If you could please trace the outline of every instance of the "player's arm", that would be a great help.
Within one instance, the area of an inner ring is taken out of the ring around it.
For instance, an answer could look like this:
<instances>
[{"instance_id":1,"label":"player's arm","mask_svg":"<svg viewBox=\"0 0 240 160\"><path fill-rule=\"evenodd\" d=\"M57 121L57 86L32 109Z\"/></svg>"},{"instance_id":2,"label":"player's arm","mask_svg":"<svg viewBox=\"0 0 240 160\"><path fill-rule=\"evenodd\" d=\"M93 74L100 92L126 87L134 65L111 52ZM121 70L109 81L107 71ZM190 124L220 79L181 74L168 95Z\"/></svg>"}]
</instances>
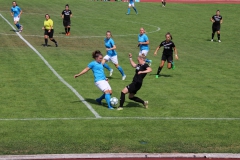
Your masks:
<instances>
[{"instance_id":1,"label":"player's arm","mask_svg":"<svg viewBox=\"0 0 240 160\"><path fill-rule=\"evenodd\" d=\"M223 19L221 19L220 22L221 25L223 23Z\"/></svg>"},{"instance_id":2,"label":"player's arm","mask_svg":"<svg viewBox=\"0 0 240 160\"><path fill-rule=\"evenodd\" d=\"M139 71L138 74L147 73L151 72L153 70L149 67L147 67L145 71Z\"/></svg>"},{"instance_id":3,"label":"player's arm","mask_svg":"<svg viewBox=\"0 0 240 160\"><path fill-rule=\"evenodd\" d=\"M149 44L149 40L145 41L147 42L139 42L140 46L142 44Z\"/></svg>"},{"instance_id":4,"label":"player's arm","mask_svg":"<svg viewBox=\"0 0 240 160\"><path fill-rule=\"evenodd\" d=\"M22 10L20 10L20 12L18 16L19 18L21 16L22 12Z\"/></svg>"},{"instance_id":5,"label":"player's arm","mask_svg":"<svg viewBox=\"0 0 240 160\"><path fill-rule=\"evenodd\" d=\"M214 23L215 22L213 18L211 16L210 21Z\"/></svg>"},{"instance_id":6,"label":"player's arm","mask_svg":"<svg viewBox=\"0 0 240 160\"><path fill-rule=\"evenodd\" d=\"M112 45L114 46L111 48L106 48L107 52L109 50L115 50L116 49L116 45Z\"/></svg>"},{"instance_id":7,"label":"player's arm","mask_svg":"<svg viewBox=\"0 0 240 160\"><path fill-rule=\"evenodd\" d=\"M154 54L155 55L157 55L158 50L162 47L160 46L158 46L155 51Z\"/></svg>"},{"instance_id":8,"label":"player's arm","mask_svg":"<svg viewBox=\"0 0 240 160\"><path fill-rule=\"evenodd\" d=\"M136 68L137 67L137 63L136 65L132 59L132 54L130 52L129 55L130 62L133 68Z\"/></svg>"},{"instance_id":9,"label":"player's arm","mask_svg":"<svg viewBox=\"0 0 240 160\"><path fill-rule=\"evenodd\" d=\"M64 19L64 14L61 14L61 18Z\"/></svg>"},{"instance_id":10,"label":"player's arm","mask_svg":"<svg viewBox=\"0 0 240 160\"><path fill-rule=\"evenodd\" d=\"M176 47L174 47L175 58L178 60L178 53Z\"/></svg>"},{"instance_id":11,"label":"player's arm","mask_svg":"<svg viewBox=\"0 0 240 160\"><path fill-rule=\"evenodd\" d=\"M79 74L74 75L74 78L76 78L84 74L90 70L89 66L88 68L87 66L86 68L82 70Z\"/></svg>"}]
</instances>

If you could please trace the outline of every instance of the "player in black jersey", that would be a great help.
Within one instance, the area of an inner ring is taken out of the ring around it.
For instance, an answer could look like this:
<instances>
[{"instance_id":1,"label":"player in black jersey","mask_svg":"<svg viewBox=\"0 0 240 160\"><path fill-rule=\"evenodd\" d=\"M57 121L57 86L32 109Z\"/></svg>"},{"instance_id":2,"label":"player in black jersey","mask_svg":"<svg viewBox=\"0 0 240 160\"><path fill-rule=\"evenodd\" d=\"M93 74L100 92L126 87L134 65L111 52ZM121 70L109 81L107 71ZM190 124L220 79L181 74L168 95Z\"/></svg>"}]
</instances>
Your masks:
<instances>
[{"instance_id":1,"label":"player in black jersey","mask_svg":"<svg viewBox=\"0 0 240 160\"><path fill-rule=\"evenodd\" d=\"M63 20L63 25L65 28L65 32L68 37L70 34L70 28L71 22L70 18L72 17L72 13L70 9L69 11L69 6L67 3L65 6L65 10L63 10L61 16Z\"/></svg>"},{"instance_id":2,"label":"player in black jersey","mask_svg":"<svg viewBox=\"0 0 240 160\"><path fill-rule=\"evenodd\" d=\"M139 89L140 91L141 85L142 87L143 80L147 73L151 72L152 70L146 62L145 64L145 56L143 55L139 55L138 58L138 64L135 63L132 59L132 55L133 54L129 53L130 62L132 67L135 68L136 68L132 83L125 87L121 92L120 102L120 106L116 109L119 110L123 110L123 105L125 101L125 94L128 94L129 92L129 99L143 104L145 108L148 108L148 101L145 101L135 96L135 95Z\"/></svg>"},{"instance_id":3,"label":"player in black jersey","mask_svg":"<svg viewBox=\"0 0 240 160\"><path fill-rule=\"evenodd\" d=\"M213 21L212 28L212 37L211 41L213 41L215 33L216 32L217 32L218 38L218 42L221 42L220 37L220 28L223 21L223 19L221 15L220 16L220 12L218 9L216 12L216 15L213 15L210 20L211 20L212 23Z\"/></svg>"},{"instance_id":4,"label":"player in black jersey","mask_svg":"<svg viewBox=\"0 0 240 160\"><path fill-rule=\"evenodd\" d=\"M158 78L161 71L163 67L166 60L167 60L168 64L168 66L167 64L168 69L175 69L175 66L173 60L173 49L175 53L175 58L178 59L177 48L176 50L175 44L170 40L172 40L172 36L169 32L165 35L166 39L167 40L162 41L154 53L154 55L157 55L158 50L163 46L164 47L162 57L161 62L156 75L156 78Z\"/></svg>"}]
</instances>

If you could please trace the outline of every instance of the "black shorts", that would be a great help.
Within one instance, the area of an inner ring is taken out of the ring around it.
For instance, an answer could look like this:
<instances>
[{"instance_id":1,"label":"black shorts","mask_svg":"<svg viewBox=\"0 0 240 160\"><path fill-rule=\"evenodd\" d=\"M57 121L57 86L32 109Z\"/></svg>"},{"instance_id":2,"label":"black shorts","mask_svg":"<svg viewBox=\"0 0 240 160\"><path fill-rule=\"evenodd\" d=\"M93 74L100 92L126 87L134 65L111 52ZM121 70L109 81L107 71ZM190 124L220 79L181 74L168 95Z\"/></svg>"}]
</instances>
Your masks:
<instances>
[{"instance_id":1,"label":"black shorts","mask_svg":"<svg viewBox=\"0 0 240 160\"><path fill-rule=\"evenodd\" d=\"M132 83L127 86L126 86L128 90L129 94L130 93L136 94L139 89L141 88L142 84L143 83L139 83L133 82Z\"/></svg>"},{"instance_id":2,"label":"black shorts","mask_svg":"<svg viewBox=\"0 0 240 160\"><path fill-rule=\"evenodd\" d=\"M220 24L218 25L212 25L212 32L215 33L216 31L220 31Z\"/></svg>"},{"instance_id":3,"label":"black shorts","mask_svg":"<svg viewBox=\"0 0 240 160\"><path fill-rule=\"evenodd\" d=\"M163 53L162 58L163 61L166 61L166 59L168 63L171 63L173 60L173 54L167 54Z\"/></svg>"},{"instance_id":4,"label":"black shorts","mask_svg":"<svg viewBox=\"0 0 240 160\"><path fill-rule=\"evenodd\" d=\"M63 20L63 26L66 27L71 25L71 21L69 20Z\"/></svg>"},{"instance_id":5,"label":"black shorts","mask_svg":"<svg viewBox=\"0 0 240 160\"><path fill-rule=\"evenodd\" d=\"M50 37L48 38L53 38L54 30L55 29L51 29L50 33L49 31L48 33L49 30L45 29L44 35L48 35Z\"/></svg>"}]
</instances>

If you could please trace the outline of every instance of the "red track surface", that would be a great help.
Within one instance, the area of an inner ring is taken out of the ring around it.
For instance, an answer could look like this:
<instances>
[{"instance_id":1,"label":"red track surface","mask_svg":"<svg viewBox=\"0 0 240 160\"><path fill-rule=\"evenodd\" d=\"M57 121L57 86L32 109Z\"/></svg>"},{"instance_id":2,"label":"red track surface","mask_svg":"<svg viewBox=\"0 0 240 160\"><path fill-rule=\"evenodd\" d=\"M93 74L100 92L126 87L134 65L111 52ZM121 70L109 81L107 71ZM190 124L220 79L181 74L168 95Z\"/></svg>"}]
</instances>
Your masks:
<instances>
[{"instance_id":1,"label":"red track surface","mask_svg":"<svg viewBox=\"0 0 240 160\"><path fill-rule=\"evenodd\" d=\"M217 3L223 3L228 4L226 3L231 4L240 4L240 0L166 0L167 3L203 3L201 4L205 3L203 4L210 3L212 4ZM157 2L161 3L163 1L161 0L140 0L140 2Z\"/></svg>"},{"instance_id":2,"label":"red track surface","mask_svg":"<svg viewBox=\"0 0 240 160\"><path fill-rule=\"evenodd\" d=\"M164 160L240 160L236 158L235 159L221 158L87 158L83 159L79 158L77 159L53 159L56 160L99 160L97 159L102 160L159 160L157 159ZM41 160L51 160L49 159L38 159Z\"/></svg>"}]
</instances>

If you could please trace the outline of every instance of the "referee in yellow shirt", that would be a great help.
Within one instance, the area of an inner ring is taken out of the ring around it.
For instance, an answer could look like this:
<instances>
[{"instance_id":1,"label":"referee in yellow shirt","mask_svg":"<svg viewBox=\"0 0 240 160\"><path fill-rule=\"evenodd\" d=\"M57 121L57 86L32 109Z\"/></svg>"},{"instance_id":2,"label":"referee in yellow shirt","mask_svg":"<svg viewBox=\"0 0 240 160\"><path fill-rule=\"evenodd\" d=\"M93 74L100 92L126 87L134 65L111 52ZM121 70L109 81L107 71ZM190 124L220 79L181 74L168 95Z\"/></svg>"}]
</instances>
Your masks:
<instances>
[{"instance_id":1,"label":"referee in yellow shirt","mask_svg":"<svg viewBox=\"0 0 240 160\"><path fill-rule=\"evenodd\" d=\"M58 43L57 42L53 37L54 31L53 26L53 22L50 18L49 14L46 14L45 16L44 27L41 28L44 30L44 36L45 42L44 46L47 47L48 45L48 38L55 43L55 46L58 47Z\"/></svg>"}]
</instances>

